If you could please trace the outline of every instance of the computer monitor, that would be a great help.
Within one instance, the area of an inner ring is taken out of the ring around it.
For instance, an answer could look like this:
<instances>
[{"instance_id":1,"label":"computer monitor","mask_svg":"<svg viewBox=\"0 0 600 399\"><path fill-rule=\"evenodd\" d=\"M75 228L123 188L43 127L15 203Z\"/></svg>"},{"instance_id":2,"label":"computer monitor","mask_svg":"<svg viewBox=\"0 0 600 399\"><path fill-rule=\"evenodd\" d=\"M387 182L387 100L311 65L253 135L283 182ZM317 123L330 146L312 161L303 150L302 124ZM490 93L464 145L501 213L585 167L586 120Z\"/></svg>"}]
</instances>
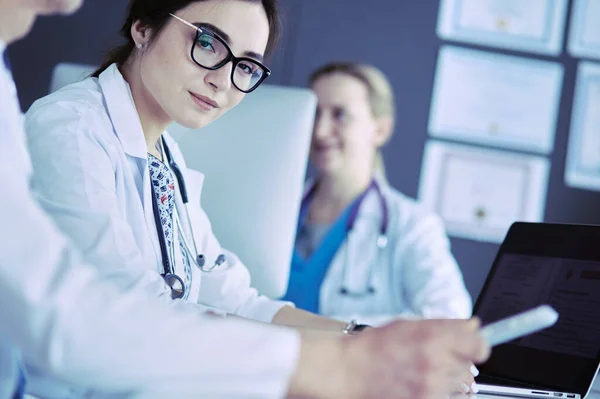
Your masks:
<instances>
[{"instance_id":1,"label":"computer monitor","mask_svg":"<svg viewBox=\"0 0 600 399\"><path fill-rule=\"evenodd\" d=\"M252 285L263 294L272 298L279 298L286 292L305 177L316 106L316 96L309 89L264 85L249 95L235 108L213 123L197 131L175 124L168 130L177 141L189 167L205 174L201 203L212 223L213 230L223 247L236 253L251 273Z\"/></svg>"},{"instance_id":2,"label":"computer monitor","mask_svg":"<svg viewBox=\"0 0 600 399\"><path fill-rule=\"evenodd\" d=\"M91 65L68 63L59 63L53 69L49 91L51 93L65 86L85 79L91 75L96 69L96 67Z\"/></svg>"}]
</instances>

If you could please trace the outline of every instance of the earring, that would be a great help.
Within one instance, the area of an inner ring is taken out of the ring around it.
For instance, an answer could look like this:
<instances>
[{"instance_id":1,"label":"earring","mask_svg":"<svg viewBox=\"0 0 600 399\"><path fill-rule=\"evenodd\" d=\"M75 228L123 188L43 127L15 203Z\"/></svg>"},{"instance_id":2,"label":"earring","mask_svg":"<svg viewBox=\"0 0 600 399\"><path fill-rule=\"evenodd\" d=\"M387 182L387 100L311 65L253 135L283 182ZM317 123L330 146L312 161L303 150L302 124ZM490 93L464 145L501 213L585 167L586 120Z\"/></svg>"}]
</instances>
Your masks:
<instances>
[{"instance_id":1,"label":"earring","mask_svg":"<svg viewBox=\"0 0 600 399\"><path fill-rule=\"evenodd\" d=\"M143 45L140 43L138 43L137 46L138 49L142 49Z\"/></svg>"}]
</instances>

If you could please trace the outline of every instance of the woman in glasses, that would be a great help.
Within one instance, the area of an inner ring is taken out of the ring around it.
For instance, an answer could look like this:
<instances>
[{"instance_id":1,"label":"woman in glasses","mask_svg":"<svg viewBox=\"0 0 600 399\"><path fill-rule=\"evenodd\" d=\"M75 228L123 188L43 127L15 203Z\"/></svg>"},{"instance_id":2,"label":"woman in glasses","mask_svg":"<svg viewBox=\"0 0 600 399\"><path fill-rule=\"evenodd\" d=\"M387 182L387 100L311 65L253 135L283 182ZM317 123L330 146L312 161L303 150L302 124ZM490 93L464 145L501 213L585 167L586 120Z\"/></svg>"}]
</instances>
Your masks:
<instances>
[{"instance_id":1,"label":"woman in glasses","mask_svg":"<svg viewBox=\"0 0 600 399\"><path fill-rule=\"evenodd\" d=\"M317 173L316 179L309 184L303 201L289 285L285 299L295 302L298 307L332 317L350 317L372 324L380 324L399 317L452 318L467 318L471 312L471 300L465 288L460 270L450 251L449 242L439 217L427 211L414 201L391 187L386 180L380 148L390 139L395 120L395 103L391 85L382 72L371 66L348 63L333 63L316 70L310 78L310 84L319 99L311 149L311 161Z\"/></svg>"},{"instance_id":2,"label":"woman in glasses","mask_svg":"<svg viewBox=\"0 0 600 399\"><path fill-rule=\"evenodd\" d=\"M201 209L198 176L188 169L176 144L165 130L172 121L194 129L205 126L221 116L259 86L271 73L262 60L274 47L280 31L275 0L192 1L188 0L131 0L128 19L121 31L126 43L111 52L106 63L88 79L66 87L35 102L26 115L27 136L35 169L33 185L43 206L93 263L105 268L108 273L137 273L140 283L167 300L180 298L212 310L264 322L301 326L310 326L342 332L348 323L324 319L293 308L289 303L270 300L251 289L248 271L236 256L222 249L212 232L209 220Z\"/></svg>"},{"instance_id":3,"label":"woman in glasses","mask_svg":"<svg viewBox=\"0 0 600 399\"><path fill-rule=\"evenodd\" d=\"M221 248L200 205L201 175L188 169L176 144L165 129L173 122L196 129L211 123L237 104L271 74L263 60L274 48L280 28L275 0L215 0L201 1L179 0L131 0L129 15L121 31L126 43L111 52L106 63L88 79L66 87L37 101L26 114L26 129L34 170L32 185L41 204L83 252L89 262L103 268L107 274L134 273L140 285L166 300L180 299L201 310L264 322L325 330L341 334L353 323L329 320L295 308L288 302L271 300L250 287L250 273L236 256ZM72 388L60 386L31 369L30 390L48 395L50 385L53 397L70 397Z\"/></svg>"}]
</instances>

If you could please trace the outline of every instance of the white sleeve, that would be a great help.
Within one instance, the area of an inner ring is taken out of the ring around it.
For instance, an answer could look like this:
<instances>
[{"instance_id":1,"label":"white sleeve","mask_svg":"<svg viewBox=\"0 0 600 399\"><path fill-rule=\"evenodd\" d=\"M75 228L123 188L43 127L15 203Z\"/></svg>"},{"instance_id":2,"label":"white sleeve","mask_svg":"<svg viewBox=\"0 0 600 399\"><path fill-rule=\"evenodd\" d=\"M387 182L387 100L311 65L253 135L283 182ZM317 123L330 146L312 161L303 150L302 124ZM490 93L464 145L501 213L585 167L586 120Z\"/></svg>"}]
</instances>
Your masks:
<instances>
[{"instance_id":1,"label":"white sleeve","mask_svg":"<svg viewBox=\"0 0 600 399\"><path fill-rule=\"evenodd\" d=\"M398 279L403 285L407 301L411 304L413 314L427 318L468 318L472 311L472 304L470 296L464 285L462 274L458 265L450 250L450 243L444 229L441 219L436 215L423 210L419 207L415 209L408 226L407 231L403 233L402 245L398 245L394 261L394 267L401 267L402 274Z\"/></svg>"},{"instance_id":2,"label":"white sleeve","mask_svg":"<svg viewBox=\"0 0 600 399\"><path fill-rule=\"evenodd\" d=\"M108 280L102 270L85 264L35 201L29 191L29 162L24 145L22 126L15 130L10 106L16 99L7 96L0 73L0 178L3 194L0 198L3 227L0 232L0 336L21 349L26 360L68 382L108 391L169 392L172 397L184 396L242 398L256 397L278 398L283 396L298 358L299 340L297 333L283 328L244 323L237 320L218 319L200 314L191 307L178 302L166 302L148 294L137 279L122 273L119 286Z\"/></svg>"}]
</instances>

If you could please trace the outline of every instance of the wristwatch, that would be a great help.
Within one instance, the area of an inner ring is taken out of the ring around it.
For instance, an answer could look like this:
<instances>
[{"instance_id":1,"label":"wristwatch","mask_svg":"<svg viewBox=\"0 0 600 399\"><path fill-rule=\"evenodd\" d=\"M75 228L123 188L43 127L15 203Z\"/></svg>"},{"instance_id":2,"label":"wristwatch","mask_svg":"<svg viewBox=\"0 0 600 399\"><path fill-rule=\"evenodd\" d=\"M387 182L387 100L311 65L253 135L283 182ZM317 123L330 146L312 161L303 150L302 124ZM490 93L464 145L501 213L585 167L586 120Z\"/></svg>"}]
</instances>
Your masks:
<instances>
[{"instance_id":1,"label":"wristwatch","mask_svg":"<svg viewBox=\"0 0 600 399\"><path fill-rule=\"evenodd\" d=\"M363 331L364 329L368 328L372 327L371 326L364 324L358 324L356 320L352 320L344 327L343 332L346 335L356 335Z\"/></svg>"}]
</instances>

